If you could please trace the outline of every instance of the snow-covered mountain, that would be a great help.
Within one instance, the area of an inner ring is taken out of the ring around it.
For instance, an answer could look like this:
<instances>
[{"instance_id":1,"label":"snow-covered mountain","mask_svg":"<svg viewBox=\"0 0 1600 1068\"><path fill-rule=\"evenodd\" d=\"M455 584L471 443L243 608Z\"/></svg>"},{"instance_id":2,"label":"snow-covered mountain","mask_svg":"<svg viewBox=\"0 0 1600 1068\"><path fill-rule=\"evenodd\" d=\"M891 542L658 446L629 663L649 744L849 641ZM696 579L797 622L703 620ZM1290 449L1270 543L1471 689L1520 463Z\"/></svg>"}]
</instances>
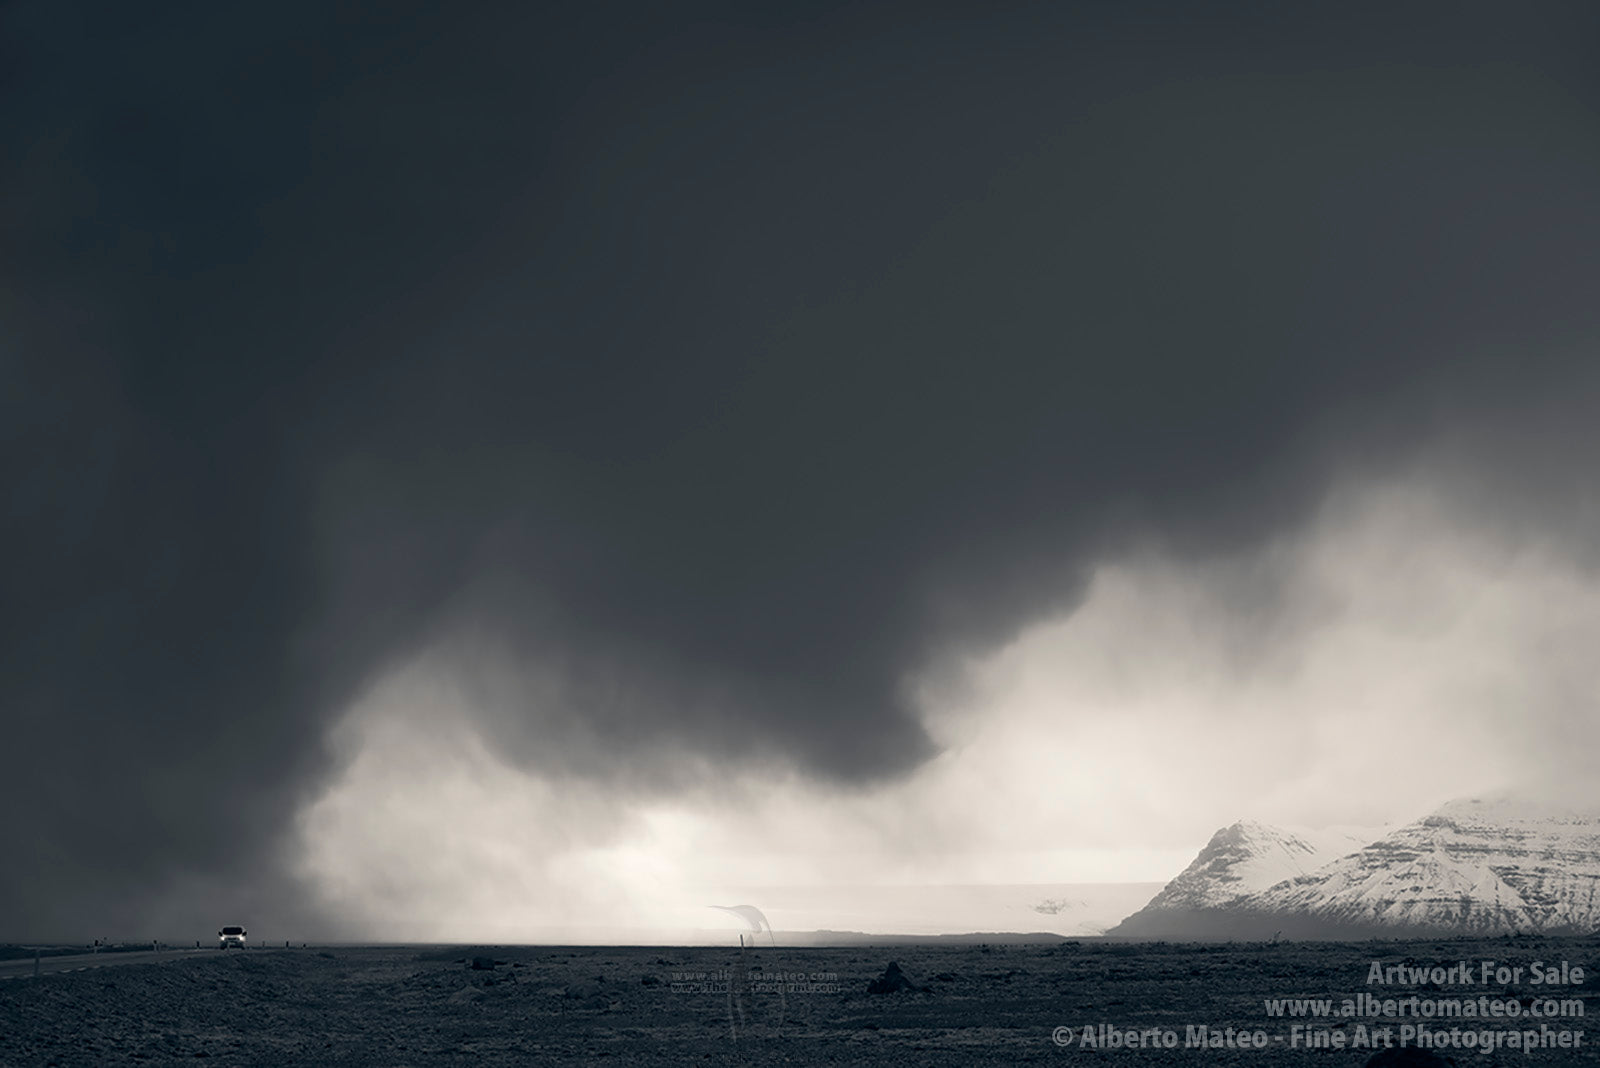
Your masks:
<instances>
[{"instance_id":1,"label":"snow-covered mountain","mask_svg":"<svg viewBox=\"0 0 1600 1068\"><path fill-rule=\"evenodd\" d=\"M1317 830L1277 827L1253 820L1242 820L1217 831L1191 864L1136 913L1111 930L1111 934L1151 937L1184 937L1211 911L1226 909L1278 883L1308 875L1332 861L1358 849L1382 833L1382 829L1340 828Z\"/></svg>"},{"instance_id":2,"label":"snow-covered mountain","mask_svg":"<svg viewBox=\"0 0 1600 1068\"><path fill-rule=\"evenodd\" d=\"M1517 932L1584 933L1600 929L1600 812L1503 796L1452 801L1426 817L1363 843L1342 847L1337 839L1325 842L1324 852L1295 834L1247 822L1220 830L1192 865L1141 910L1107 933L1140 937L1195 938L1230 937L1362 937L1376 934L1497 933ZM1274 880L1270 877L1295 864L1303 869Z\"/></svg>"},{"instance_id":3,"label":"snow-covered mountain","mask_svg":"<svg viewBox=\"0 0 1600 1068\"><path fill-rule=\"evenodd\" d=\"M1585 933L1600 928L1600 813L1503 797L1456 800L1311 874L1277 884L1239 904L1250 911L1354 928L1404 928L1487 934L1514 932Z\"/></svg>"}]
</instances>

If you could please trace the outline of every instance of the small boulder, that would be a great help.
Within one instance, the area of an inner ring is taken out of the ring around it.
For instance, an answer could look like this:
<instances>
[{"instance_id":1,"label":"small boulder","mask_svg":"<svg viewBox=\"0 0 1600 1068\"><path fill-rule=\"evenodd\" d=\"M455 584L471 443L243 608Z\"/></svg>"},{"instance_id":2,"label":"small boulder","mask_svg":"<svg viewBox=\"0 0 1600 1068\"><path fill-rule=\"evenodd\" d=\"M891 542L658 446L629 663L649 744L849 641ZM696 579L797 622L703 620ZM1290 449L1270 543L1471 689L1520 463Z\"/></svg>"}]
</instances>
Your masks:
<instances>
[{"instance_id":1,"label":"small boulder","mask_svg":"<svg viewBox=\"0 0 1600 1068\"><path fill-rule=\"evenodd\" d=\"M576 1008L594 1010L606 1010L609 1006L609 1001L599 983L595 982L583 982L567 986L563 993L564 999L576 1003Z\"/></svg>"},{"instance_id":2,"label":"small boulder","mask_svg":"<svg viewBox=\"0 0 1600 1068\"><path fill-rule=\"evenodd\" d=\"M888 994L902 991L927 992L930 988L912 983L901 970L897 962L890 962L882 976L869 982L867 992L871 994Z\"/></svg>"},{"instance_id":3,"label":"small boulder","mask_svg":"<svg viewBox=\"0 0 1600 1068\"><path fill-rule=\"evenodd\" d=\"M493 971L497 963L494 959L480 956L472 957L468 966L471 970L488 971Z\"/></svg>"}]
</instances>

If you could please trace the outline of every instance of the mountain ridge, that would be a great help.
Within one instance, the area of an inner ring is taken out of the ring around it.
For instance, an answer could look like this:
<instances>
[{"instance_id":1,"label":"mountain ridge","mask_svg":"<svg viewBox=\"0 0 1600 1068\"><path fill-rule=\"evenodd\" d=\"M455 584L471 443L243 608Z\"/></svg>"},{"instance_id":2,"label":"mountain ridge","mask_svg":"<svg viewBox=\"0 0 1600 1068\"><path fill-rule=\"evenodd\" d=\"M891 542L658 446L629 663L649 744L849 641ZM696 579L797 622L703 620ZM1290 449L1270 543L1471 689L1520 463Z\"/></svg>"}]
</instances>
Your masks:
<instances>
[{"instance_id":1,"label":"mountain ridge","mask_svg":"<svg viewBox=\"0 0 1600 1068\"><path fill-rule=\"evenodd\" d=\"M1289 830L1244 820L1219 830L1193 862L1141 909L1107 932L1113 936L1174 938L1371 937L1376 935L1503 934L1584 934L1600 929L1600 811L1503 795L1452 800L1422 817L1348 850L1329 856ZM1275 872L1296 864L1302 869L1265 885L1253 885Z\"/></svg>"}]
</instances>

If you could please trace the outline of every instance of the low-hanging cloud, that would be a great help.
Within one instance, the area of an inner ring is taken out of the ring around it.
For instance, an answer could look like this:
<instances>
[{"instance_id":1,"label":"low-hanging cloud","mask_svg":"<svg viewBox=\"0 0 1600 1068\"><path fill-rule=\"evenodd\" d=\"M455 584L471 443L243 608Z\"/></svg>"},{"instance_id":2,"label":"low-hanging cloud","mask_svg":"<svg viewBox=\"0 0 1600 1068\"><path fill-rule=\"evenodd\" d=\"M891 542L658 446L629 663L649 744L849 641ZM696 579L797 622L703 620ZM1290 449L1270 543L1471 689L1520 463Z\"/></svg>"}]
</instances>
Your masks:
<instances>
[{"instance_id":1,"label":"low-hanging cloud","mask_svg":"<svg viewBox=\"0 0 1600 1068\"><path fill-rule=\"evenodd\" d=\"M577 929L608 940L707 938L704 901L757 896L784 922L830 927L937 922L931 915L873 913L870 886L899 886L908 908L934 885L1163 881L1185 865L1215 829L1241 818L1371 833L1422 816L1444 800L1506 791L1576 807L1600 802L1585 763L1600 738L1591 700L1597 672L1589 652L1600 637L1600 576L1557 544L1473 520L1440 473L1421 464L1335 488L1304 527L1235 553L1178 561L1145 543L1101 562L1072 611L1031 625L1006 645L922 671L913 701L940 754L897 780L844 793L812 778L752 762L674 762L685 770L671 789L645 788L636 779L584 776L498 749L484 732L483 691L530 672L526 665L427 654L394 673L358 703L338 733L351 756L347 771L303 818L304 874L330 912L387 937L455 931L485 937L554 938Z\"/></svg>"},{"instance_id":2,"label":"low-hanging cloud","mask_svg":"<svg viewBox=\"0 0 1600 1068\"><path fill-rule=\"evenodd\" d=\"M914 698L918 671L999 644L1083 599L1101 562L1143 538L1177 561L1247 554L1310 522L1334 485L1434 449L1477 503L1458 522L1514 525L1563 544L1583 544L1594 519L1585 454L1592 451L1600 167L1583 8L1373 25L1361 9L1174 28L1177 14L1027 10L950 19L674 11L602 23L500 6L355 18L292 4L252 13L22 4L7 9L5 337L0 396L9 501L0 696L19 751L45 756L10 776L0 844L34 873L5 883L0 911L27 932L71 929L86 911L147 927L183 884L223 900L283 868L273 848L345 760L328 731L378 679L439 657L481 691L460 706L493 751L532 771L667 797L728 764L861 791L903 779L941 752Z\"/></svg>"}]
</instances>

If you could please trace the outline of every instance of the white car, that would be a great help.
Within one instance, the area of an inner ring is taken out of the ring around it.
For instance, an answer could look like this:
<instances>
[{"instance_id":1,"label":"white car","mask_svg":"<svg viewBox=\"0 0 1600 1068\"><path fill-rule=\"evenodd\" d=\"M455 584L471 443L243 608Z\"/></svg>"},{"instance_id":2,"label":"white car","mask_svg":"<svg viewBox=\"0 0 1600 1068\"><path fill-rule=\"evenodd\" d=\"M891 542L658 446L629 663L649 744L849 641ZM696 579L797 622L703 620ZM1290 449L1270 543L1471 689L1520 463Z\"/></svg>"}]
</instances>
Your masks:
<instances>
[{"instance_id":1,"label":"white car","mask_svg":"<svg viewBox=\"0 0 1600 1068\"><path fill-rule=\"evenodd\" d=\"M220 948L225 950L231 947L245 948L246 931L242 926L230 925L222 928L219 932Z\"/></svg>"}]
</instances>

